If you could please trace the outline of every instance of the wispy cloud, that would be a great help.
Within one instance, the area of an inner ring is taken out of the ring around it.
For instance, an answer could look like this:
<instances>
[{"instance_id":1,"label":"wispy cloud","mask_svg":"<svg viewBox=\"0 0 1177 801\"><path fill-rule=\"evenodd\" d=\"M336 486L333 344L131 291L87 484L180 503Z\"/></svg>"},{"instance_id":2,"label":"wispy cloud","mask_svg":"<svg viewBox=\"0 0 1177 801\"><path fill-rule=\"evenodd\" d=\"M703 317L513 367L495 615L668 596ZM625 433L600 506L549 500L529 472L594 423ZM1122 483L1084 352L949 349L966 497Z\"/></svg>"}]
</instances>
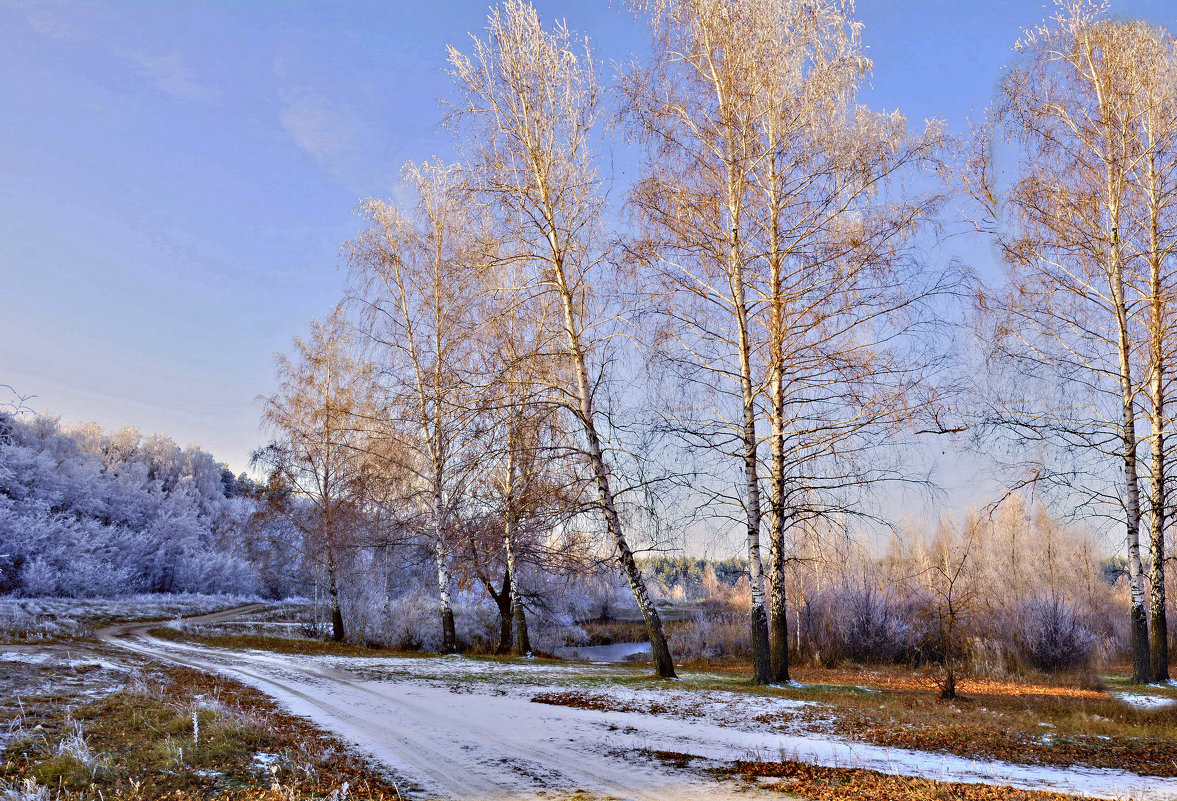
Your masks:
<instances>
[{"instance_id":1,"label":"wispy cloud","mask_svg":"<svg viewBox=\"0 0 1177 801\"><path fill-rule=\"evenodd\" d=\"M138 65L140 73L146 77L160 90L177 97L190 99L203 100L216 96L218 91L197 81L192 70L186 63L182 54L176 51L154 54L138 51L121 54L127 59Z\"/></svg>"},{"instance_id":2,"label":"wispy cloud","mask_svg":"<svg viewBox=\"0 0 1177 801\"><path fill-rule=\"evenodd\" d=\"M7 0L1 4L22 10L29 27L35 32L46 37L63 41L79 41L89 38L85 27L80 21L83 15L79 14L79 10L68 3L49 0L42 2L31 0Z\"/></svg>"},{"instance_id":3,"label":"wispy cloud","mask_svg":"<svg viewBox=\"0 0 1177 801\"><path fill-rule=\"evenodd\" d=\"M150 52L125 46L108 34L100 33L104 20L97 7L60 0L0 0L0 4L5 4L22 10L30 28L39 35L64 42L79 43L93 43L109 55L135 65L138 73L161 91L178 98L197 100L206 100L219 94L218 90L200 82L180 51Z\"/></svg>"},{"instance_id":4,"label":"wispy cloud","mask_svg":"<svg viewBox=\"0 0 1177 801\"><path fill-rule=\"evenodd\" d=\"M280 114L281 125L298 147L316 159L320 166L338 178L346 178L352 171L360 157L364 128L363 123L343 106L313 89L306 87L280 89L279 97L283 104Z\"/></svg>"}]
</instances>

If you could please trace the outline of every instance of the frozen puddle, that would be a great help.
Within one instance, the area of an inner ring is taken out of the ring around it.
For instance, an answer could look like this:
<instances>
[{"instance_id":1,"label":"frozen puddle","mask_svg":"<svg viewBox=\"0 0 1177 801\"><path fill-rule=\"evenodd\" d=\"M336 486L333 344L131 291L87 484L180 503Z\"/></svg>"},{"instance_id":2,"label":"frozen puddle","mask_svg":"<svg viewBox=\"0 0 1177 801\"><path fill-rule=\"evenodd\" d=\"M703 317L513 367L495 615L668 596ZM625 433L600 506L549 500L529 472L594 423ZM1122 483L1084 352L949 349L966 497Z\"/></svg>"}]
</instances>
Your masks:
<instances>
[{"instance_id":1,"label":"frozen puddle","mask_svg":"<svg viewBox=\"0 0 1177 801\"><path fill-rule=\"evenodd\" d=\"M832 766L857 767L944 780L1053 790L1103 798L1142 798L1177 801L1177 779L1141 776L1123 771L1022 765L852 743L804 728L792 718L802 702L721 691L696 692L669 684L667 690L590 685L594 676L609 677L616 668L580 665L578 674L565 667L438 658L353 660L286 656L181 645L142 638L112 641L140 652L223 673L277 697L292 713L304 716L350 742L434 795L459 799L528 799L578 789L635 801L749 800L748 791L691 771L670 767L635 754L650 750L675 751L718 760L786 758ZM536 695L571 693L612 703L617 712L529 701Z\"/></svg>"},{"instance_id":2,"label":"frozen puddle","mask_svg":"<svg viewBox=\"0 0 1177 801\"><path fill-rule=\"evenodd\" d=\"M582 661L598 663L618 663L631 660L650 657L652 653L650 643L624 643L596 646L584 646L566 649L567 658Z\"/></svg>"}]
</instances>

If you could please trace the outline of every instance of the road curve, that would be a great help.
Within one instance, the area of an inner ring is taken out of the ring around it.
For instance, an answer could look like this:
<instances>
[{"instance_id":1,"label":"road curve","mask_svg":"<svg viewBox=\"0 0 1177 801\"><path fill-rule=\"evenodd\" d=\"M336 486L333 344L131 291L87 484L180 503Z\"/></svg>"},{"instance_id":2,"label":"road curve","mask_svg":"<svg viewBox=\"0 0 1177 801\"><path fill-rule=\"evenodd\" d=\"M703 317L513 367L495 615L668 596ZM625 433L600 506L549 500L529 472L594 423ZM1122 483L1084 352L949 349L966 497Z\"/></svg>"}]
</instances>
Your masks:
<instances>
[{"instance_id":1,"label":"road curve","mask_svg":"<svg viewBox=\"0 0 1177 801\"><path fill-rule=\"evenodd\" d=\"M268 693L296 714L310 718L416 784L428 795L464 799L532 799L580 789L631 801L747 801L749 793L733 793L711 779L644 761L630 763L615 749L578 748L575 738L553 743L534 737L535 729L505 726L466 713L463 702L472 696L413 684L360 681L346 672L259 652L239 652L164 641L150 635L160 622L130 622L111 625L97 632L103 642L145 656L200 670L219 672ZM185 618L195 624L219 623L266 608L261 603ZM478 699L496 700L504 707L520 705L517 699ZM504 722L512 716L509 709L498 710ZM549 711L556 708L523 703Z\"/></svg>"},{"instance_id":2,"label":"road curve","mask_svg":"<svg viewBox=\"0 0 1177 801\"><path fill-rule=\"evenodd\" d=\"M668 767L632 753L641 748L678 751L727 760L754 756L775 760L779 754L817 763L865 767L899 774L1061 791L1106 798L1142 798L1177 801L1177 780L1139 776L1121 771L1058 768L975 761L948 755L889 749L832 739L815 732L783 734L721 726L696 717L690 720L628 712L607 712L526 702L528 695L474 682L443 682L377 674L363 668L388 660L355 660L356 671L342 667L346 660L309 658L164 641L149 635L160 623L133 622L111 625L98 633L103 642L144 656L233 677L274 697L293 713L310 719L412 782L428 796L481 801L547 798L576 790L635 801L749 801L749 792L690 771ZM266 608L261 603L188 618L191 623L219 623ZM438 658L445 665L471 664L467 660Z\"/></svg>"}]
</instances>

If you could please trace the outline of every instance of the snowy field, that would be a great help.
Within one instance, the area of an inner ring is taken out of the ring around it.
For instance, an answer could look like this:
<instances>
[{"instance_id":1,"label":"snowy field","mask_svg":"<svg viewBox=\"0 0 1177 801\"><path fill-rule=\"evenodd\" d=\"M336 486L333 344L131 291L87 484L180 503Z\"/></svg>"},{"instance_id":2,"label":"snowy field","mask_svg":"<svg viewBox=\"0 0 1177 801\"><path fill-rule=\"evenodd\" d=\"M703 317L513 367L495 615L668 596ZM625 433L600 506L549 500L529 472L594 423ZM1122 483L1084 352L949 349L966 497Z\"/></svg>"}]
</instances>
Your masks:
<instances>
[{"instance_id":1,"label":"snowy field","mask_svg":"<svg viewBox=\"0 0 1177 801\"><path fill-rule=\"evenodd\" d=\"M1020 765L854 743L830 735L797 714L811 702L719 690L691 690L689 684L708 676L685 674L682 682L659 686L631 686L636 674L620 666L505 662L452 657L363 658L282 655L259 651L239 651L159 641L139 630L137 637L117 641L126 649L236 678L275 697L292 712L312 720L437 796L456 798L534 798L553 789L582 788L596 793L634 799L748 798L702 774L666 766L648 756L650 751L672 751L720 761L785 758L841 767L863 767L903 775L1062 791L1103 798L1177 800L1177 779L1140 776L1117 770Z\"/></svg>"},{"instance_id":2,"label":"snowy field","mask_svg":"<svg viewBox=\"0 0 1177 801\"><path fill-rule=\"evenodd\" d=\"M108 599L30 598L0 597L0 641L36 641L61 637L84 636L92 633L95 626L113 621L135 619L172 619L204 614L217 610L262 600L252 596L188 594L144 594Z\"/></svg>"}]
</instances>

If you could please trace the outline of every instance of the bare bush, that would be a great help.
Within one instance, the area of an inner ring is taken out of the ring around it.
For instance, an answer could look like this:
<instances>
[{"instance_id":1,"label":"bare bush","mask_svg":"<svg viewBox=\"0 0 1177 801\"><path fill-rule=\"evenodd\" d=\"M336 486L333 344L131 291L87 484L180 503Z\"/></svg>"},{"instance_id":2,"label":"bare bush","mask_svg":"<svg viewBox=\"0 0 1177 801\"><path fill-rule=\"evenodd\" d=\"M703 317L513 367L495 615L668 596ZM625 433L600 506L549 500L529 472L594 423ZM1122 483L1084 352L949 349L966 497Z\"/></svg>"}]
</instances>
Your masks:
<instances>
[{"instance_id":1,"label":"bare bush","mask_svg":"<svg viewBox=\"0 0 1177 801\"><path fill-rule=\"evenodd\" d=\"M1022 617L1024 625L1018 641L1023 657L1034 666L1043 670L1061 670L1079 667L1087 663L1095 651L1098 640L1097 634L1084 613L1073 604L1057 596L1032 598L1024 607Z\"/></svg>"},{"instance_id":2,"label":"bare bush","mask_svg":"<svg viewBox=\"0 0 1177 801\"><path fill-rule=\"evenodd\" d=\"M684 658L702 659L745 658L751 657L752 649L747 622L747 612L728 611L701 613L691 620L669 627L668 638L673 652Z\"/></svg>"}]
</instances>

